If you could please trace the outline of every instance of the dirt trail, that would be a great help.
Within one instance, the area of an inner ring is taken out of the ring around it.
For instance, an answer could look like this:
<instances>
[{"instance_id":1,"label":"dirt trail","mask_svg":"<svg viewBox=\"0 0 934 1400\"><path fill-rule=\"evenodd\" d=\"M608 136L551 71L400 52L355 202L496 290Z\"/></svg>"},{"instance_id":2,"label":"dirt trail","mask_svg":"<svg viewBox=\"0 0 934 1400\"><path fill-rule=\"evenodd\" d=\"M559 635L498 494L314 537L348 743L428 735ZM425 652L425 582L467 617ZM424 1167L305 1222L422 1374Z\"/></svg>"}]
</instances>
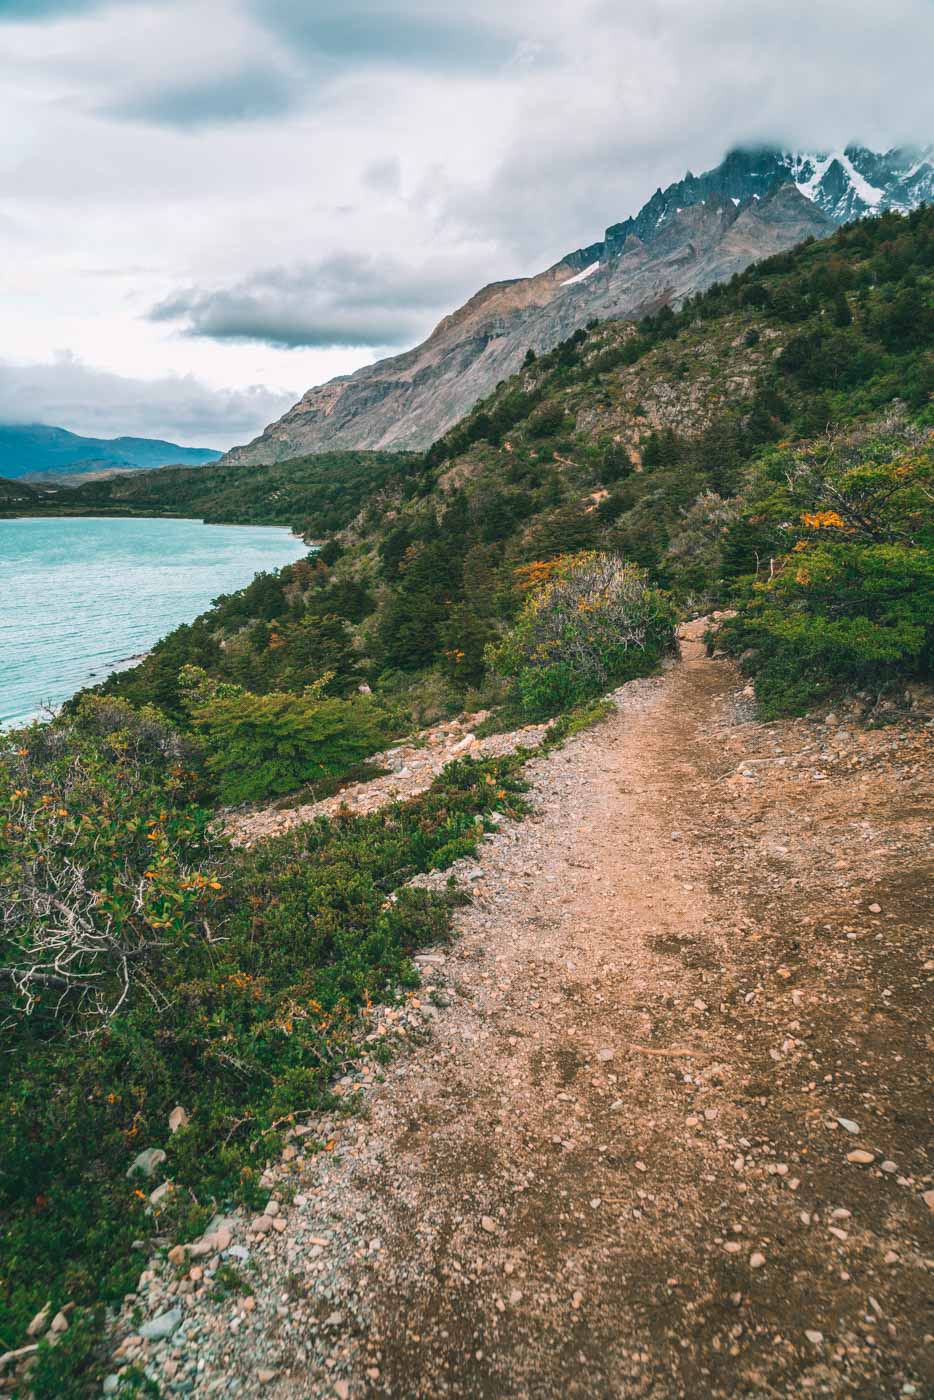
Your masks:
<instances>
[{"instance_id":1,"label":"dirt trail","mask_svg":"<svg viewBox=\"0 0 934 1400\"><path fill-rule=\"evenodd\" d=\"M919 731L861 738L811 725L760 726L744 715L735 672L687 639L682 664L623 690L619 715L529 767L537 814L489 843L452 951L424 960L432 1037L395 1060L361 1116L336 1126L333 1152L282 1164L277 1183L286 1230L251 1242L256 1292L253 1307L192 1297L193 1322L174 1356L201 1355L198 1393L277 1396L506 1397L858 1397L931 1395L932 1323L921 1316L925 1281L930 1279L931 1165L925 1098L925 1002L932 952L922 947L925 757ZM865 1166L846 1160L858 1148L872 1156Z\"/></svg>"}]
</instances>

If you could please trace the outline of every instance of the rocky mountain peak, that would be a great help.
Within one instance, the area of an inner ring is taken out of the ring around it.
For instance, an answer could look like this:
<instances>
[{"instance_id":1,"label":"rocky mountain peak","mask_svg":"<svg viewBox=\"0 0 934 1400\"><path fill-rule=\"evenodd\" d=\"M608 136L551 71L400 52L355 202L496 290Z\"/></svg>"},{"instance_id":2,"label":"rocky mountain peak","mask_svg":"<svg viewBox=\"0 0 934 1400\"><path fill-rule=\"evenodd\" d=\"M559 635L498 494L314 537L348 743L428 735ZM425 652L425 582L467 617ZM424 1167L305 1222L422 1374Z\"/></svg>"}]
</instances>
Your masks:
<instances>
[{"instance_id":1,"label":"rocky mountain peak","mask_svg":"<svg viewBox=\"0 0 934 1400\"><path fill-rule=\"evenodd\" d=\"M934 148L895 148L881 153L853 144L839 151L791 151L769 146L735 148L715 168L659 188L636 214L606 229L602 240L572 251L537 276L491 283L442 320L422 345L308 391L296 406L248 446L234 449L225 460L245 464L280 461L294 455L337 449L425 448L519 366L527 350L546 351L592 319L633 319L683 299L809 237L825 237L840 223L889 210L903 212L934 199Z\"/></svg>"}]
</instances>

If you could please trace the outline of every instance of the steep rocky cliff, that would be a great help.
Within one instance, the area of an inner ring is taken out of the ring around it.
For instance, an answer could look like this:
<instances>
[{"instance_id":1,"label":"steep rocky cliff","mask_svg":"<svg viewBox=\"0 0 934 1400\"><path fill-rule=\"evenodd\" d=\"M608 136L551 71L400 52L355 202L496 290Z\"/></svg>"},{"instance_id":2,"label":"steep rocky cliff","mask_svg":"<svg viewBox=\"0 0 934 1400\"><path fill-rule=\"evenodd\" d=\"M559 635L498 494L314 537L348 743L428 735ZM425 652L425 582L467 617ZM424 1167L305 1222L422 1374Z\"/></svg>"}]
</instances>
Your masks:
<instances>
[{"instance_id":1,"label":"steep rocky cliff","mask_svg":"<svg viewBox=\"0 0 934 1400\"><path fill-rule=\"evenodd\" d=\"M919 152L893 151L881 156L854 146L837 155L818 155L771 150L733 151L717 168L658 190L635 217L608 229L603 240L569 254L538 276L490 284L444 320L420 346L309 390L293 408L249 445L233 449L224 460L231 463L269 463L335 448L413 449L428 445L519 366L528 349L545 352L591 319L638 318L666 303L673 305L759 260L810 237L824 238L838 223L889 208L908 209L934 196L934 166Z\"/></svg>"}]
</instances>

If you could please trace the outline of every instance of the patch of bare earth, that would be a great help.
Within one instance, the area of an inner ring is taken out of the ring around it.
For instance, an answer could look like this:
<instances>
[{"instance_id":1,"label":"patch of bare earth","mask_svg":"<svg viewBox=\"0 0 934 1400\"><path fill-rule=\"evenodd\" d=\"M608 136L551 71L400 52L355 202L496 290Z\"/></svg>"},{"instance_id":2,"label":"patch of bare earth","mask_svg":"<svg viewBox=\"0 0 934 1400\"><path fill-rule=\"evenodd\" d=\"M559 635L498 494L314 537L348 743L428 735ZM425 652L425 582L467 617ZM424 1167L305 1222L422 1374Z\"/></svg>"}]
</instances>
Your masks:
<instances>
[{"instance_id":1,"label":"patch of bare earth","mask_svg":"<svg viewBox=\"0 0 934 1400\"><path fill-rule=\"evenodd\" d=\"M422 963L435 990L431 1037L394 1061L359 1116L335 1127L333 1151L275 1168L285 1230L247 1237L256 1292L252 1306L196 1290L174 1349L200 1392L285 1397L674 1397L931 1396L933 1323L923 1315L934 1255L926 1084L932 956L924 844L929 830L929 748L922 725L848 734L806 721L761 726L743 712L735 670L686 641L684 663L621 691L619 714L530 766L536 814L486 846L453 950Z\"/></svg>"}]
</instances>

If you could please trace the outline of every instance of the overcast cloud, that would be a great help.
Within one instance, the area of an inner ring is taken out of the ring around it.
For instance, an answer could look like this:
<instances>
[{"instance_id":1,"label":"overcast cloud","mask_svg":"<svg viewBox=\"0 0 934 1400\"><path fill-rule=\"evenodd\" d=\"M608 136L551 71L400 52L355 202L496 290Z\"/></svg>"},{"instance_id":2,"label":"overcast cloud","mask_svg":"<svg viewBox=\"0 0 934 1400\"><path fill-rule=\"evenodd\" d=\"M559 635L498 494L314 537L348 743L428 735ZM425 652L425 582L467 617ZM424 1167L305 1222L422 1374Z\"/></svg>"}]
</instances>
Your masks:
<instances>
[{"instance_id":1,"label":"overcast cloud","mask_svg":"<svg viewBox=\"0 0 934 1400\"><path fill-rule=\"evenodd\" d=\"M924 0L658 0L471 0L470 5L415 0L0 0L0 300L0 419L49 422L102 435L130 432L222 447L252 436L306 387L423 338L439 318L486 281L538 271L635 210L656 186L716 163L729 146L761 140L826 148L856 140L880 147L934 138L934 99L928 69L934 45L934 5Z\"/></svg>"},{"instance_id":2,"label":"overcast cloud","mask_svg":"<svg viewBox=\"0 0 934 1400\"><path fill-rule=\"evenodd\" d=\"M256 341L275 346L333 349L365 346L385 350L413 344L429 321L435 321L474 290L479 269L467 269L461 260L451 265L433 256L416 268L394 259L343 252L310 264L261 269L228 287L213 289L185 289L162 300L149 313L151 321L177 323L187 334L219 340Z\"/></svg>"},{"instance_id":3,"label":"overcast cloud","mask_svg":"<svg viewBox=\"0 0 934 1400\"><path fill-rule=\"evenodd\" d=\"M130 435L166 438L187 445L217 446L233 439L255 436L256 426L280 417L298 396L294 390L276 391L260 385L223 391L210 389L191 375L167 375L143 382L84 364L66 353L45 364L23 366L0 361L0 423L36 422L67 427L78 434L101 437L120 436L114 425L127 424ZM172 423L171 434L164 426Z\"/></svg>"}]
</instances>

